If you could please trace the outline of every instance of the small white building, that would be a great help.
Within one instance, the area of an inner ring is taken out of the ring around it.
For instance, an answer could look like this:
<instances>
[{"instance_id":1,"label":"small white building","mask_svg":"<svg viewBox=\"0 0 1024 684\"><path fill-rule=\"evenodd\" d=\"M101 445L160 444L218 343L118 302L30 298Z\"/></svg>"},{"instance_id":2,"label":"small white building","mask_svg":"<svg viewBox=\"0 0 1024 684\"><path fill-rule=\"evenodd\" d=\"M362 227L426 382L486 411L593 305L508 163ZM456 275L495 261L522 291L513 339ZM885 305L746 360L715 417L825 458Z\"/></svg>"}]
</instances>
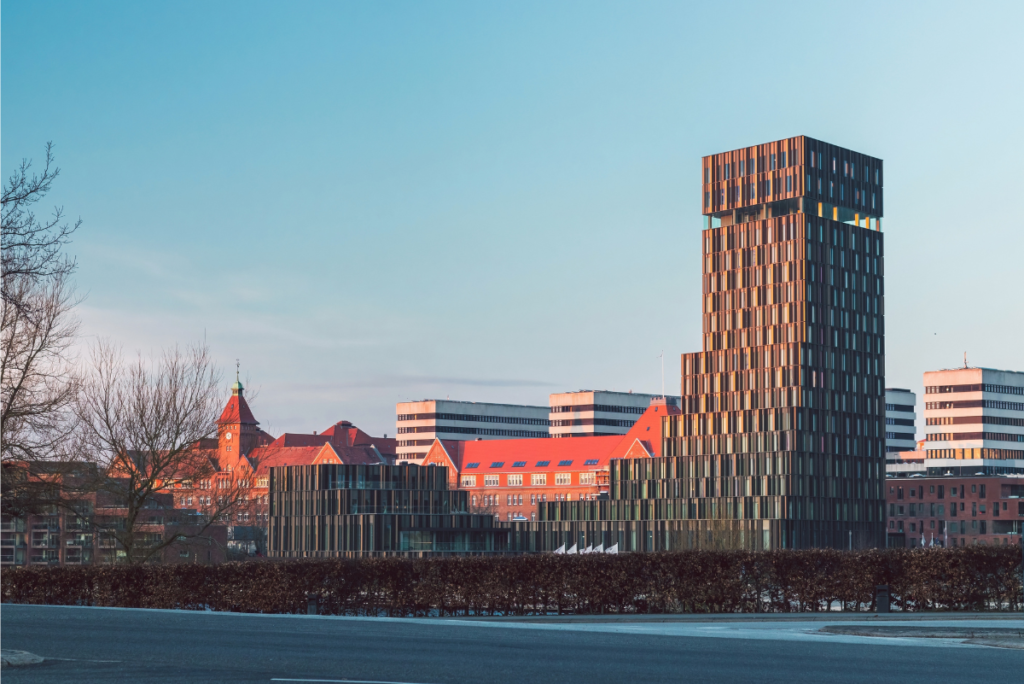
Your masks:
<instances>
[{"instance_id":1,"label":"small white building","mask_svg":"<svg viewBox=\"0 0 1024 684\"><path fill-rule=\"evenodd\" d=\"M550 410L549 420L551 437L567 437L617 435L625 435L636 421L646 410L653 400L663 398L659 395L621 392L580 390L573 392L551 394L549 398ZM665 397L668 403L679 406L679 397Z\"/></svg>"},{"instance_id":2,"label":"small white building","mask_svg":"<svg viewBox=\"0 0 1024 684\"><path fill-rule=\"evenodd\" d=\"M548 408L543 406L530 406L444 400L423 400L396 403L397 446L396 450L398 462L423 459L436 439L468 441L483 439L549 438Z\"/></svg>"},{"instance_id":3,"label":"small white building","mask_svg":"<svg viewBox=\"0 0 1024 684\"><path fill-rule=\"evenodd\" d=\"M916 394L910 390L898 388L886 388L885 393L886 453L891 458L898 452L914 451L916 447Z\"/></svg>"}]
</instances>

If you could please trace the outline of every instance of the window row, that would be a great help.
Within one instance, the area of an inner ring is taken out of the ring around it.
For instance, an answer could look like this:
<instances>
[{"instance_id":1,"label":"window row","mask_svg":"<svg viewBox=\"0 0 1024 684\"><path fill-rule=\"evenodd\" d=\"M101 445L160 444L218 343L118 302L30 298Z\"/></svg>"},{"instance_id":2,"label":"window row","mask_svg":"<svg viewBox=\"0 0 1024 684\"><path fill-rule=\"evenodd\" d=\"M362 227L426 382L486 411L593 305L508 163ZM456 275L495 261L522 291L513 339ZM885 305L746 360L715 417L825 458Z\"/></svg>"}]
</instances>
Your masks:
<instances>
[{"instance_id":1,"label":"window row","mask_svg":"<svg viewBox=\"0 0 1024 684\"><path fill-rule=\"evenodd\" d=\"M925 394L980 392L1008 394L1024 396L1024 387L989 384L964 384L962 385L930 386L925 387Z\"/></svg>"},{"instance_id":2,"label":"window row","mask_svg":"<svg viewBox=\"0 0 1024 684\"><path fill-rule=\"evenodd\" d=\"M545 426L549 421L545 418L531 418L496 416L482 416L466 414L438 413L426 413L424 414L401 414L397 415L397 421L428 420L440 420L470 422L480 422L506 424L536 425Z\"/></svg>"},{"instance_id":3,"label":"window row","mask_svg":"<svg viewBox=\"0 0 1024 684\"><path fill-rule=\"evenodd\" d=\"M1024 411L1024 403L1002 401L986 400L976 400L972 401L927 402L925 405L926 410L966 409L969 408L990 408L1004 410Z\"/></svg>"},{"instance_id":4,"label":"window row","mask_svg":"<svg viewBox=\"0 0 1024 684\"><path fill-rule=\"evenodd\" d=\"M573 473L567 472L565 473L554 473L553 484L557 486L567 486L573 484ZM577 484L586 486L596 484L596 473L592 472L576 473ZM548 473L535 473L530 475L529 481L531 486L548 486ZM510 474L506 476L506 486L511 487L524 486L524 476L520 474ZM482 475L482 482L484 487L500 487L500 475ZM460 486L464 488L477 486L478 476L474 475L461 475L460 480Z\"/></svg>"}]
</instances>

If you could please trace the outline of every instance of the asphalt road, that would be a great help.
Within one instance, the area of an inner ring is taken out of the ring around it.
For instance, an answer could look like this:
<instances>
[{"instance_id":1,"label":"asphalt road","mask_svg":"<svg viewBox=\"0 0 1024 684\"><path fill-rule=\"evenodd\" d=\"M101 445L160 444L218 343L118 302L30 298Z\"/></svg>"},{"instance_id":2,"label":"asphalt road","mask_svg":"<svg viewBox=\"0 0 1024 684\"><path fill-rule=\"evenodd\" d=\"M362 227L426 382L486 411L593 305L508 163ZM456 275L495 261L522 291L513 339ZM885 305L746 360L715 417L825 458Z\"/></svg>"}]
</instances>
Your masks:
<instances>
[{"instance_id":1,"label":"asphalt road","mask_svg":"<svg viewBox=\"0 0 1024 684\"><path fill-rule=\"evenodd\" d=\"M25 650L48 658L42 665L3 669L4 684L27 682L196 682L357 681L429 684L511 682L556 682L560 684L640 681L644 682L896 682L903 684L946 682L1019 682L1024 668L1024 651L954 645L946 647L831 642L819 635L813 641L706 637L584 631L568 626L552 629L408 620L343 619L10 605L0 607L2 648Z\"/></svg>"}]
</instances>

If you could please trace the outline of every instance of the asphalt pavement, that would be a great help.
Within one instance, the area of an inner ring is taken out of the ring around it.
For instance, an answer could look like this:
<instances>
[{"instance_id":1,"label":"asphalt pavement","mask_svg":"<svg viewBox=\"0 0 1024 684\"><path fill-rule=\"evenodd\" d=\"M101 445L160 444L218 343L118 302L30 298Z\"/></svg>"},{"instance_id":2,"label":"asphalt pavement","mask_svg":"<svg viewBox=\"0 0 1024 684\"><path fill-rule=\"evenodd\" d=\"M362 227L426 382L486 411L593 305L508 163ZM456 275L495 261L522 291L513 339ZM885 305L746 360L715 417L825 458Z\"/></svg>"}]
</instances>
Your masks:
<instances>
[{"instance_id":1,"label":"asphalt pavement","mask_svg":"<svg viewBox=\"0 0 1024 684\"><path fill-rule=\"evenodd\" d=\"M968 645L952 639L906 639L824 634L821 622L786 621L645 623L563 623L245 615L241 614L38 606L4 604L0 609L1 647L31 652L45 658L43 664L3 669L4 684L24 682L390 682L422 684L555 682L559 684L637 681L645 682L896 682L903 684L946 682L1018 682L1024 669L1024 651ZM978 626L995 622L977 619Z\"/></svg>"}]
</instances>

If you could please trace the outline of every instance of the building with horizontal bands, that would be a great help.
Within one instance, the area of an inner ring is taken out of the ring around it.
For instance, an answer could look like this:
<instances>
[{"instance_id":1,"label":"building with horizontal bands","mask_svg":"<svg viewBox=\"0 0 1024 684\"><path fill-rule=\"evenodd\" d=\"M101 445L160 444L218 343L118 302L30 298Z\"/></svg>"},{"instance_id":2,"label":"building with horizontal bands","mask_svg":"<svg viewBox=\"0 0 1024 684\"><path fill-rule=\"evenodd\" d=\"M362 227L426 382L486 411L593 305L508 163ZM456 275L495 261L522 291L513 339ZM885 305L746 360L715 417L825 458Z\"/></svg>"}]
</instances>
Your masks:
<instances>
[{"instance_id":1,"label":"building with horizontal bands","mask_svg":"<svg viewBox=\"0 0 1024 684\"><path fill-rule=\"evenodd\" d=\"M580 390L575 392L550 394L550 434L552 438L618 435L625 435L653 401L661 399L678 406L679 398L626 392Z\"/></svg>"},{"instance_id":2,"label":"building with horizontal bands","mask_svg":"<svg viewBox=\"0 0 1024 684\"><path fill-rule=\"evenodd\" d=\"M885 409L886 453L894 459L897 453L914 451L916 447L916 394L909 390L897 388L885 388Z\"/></svg>"},{"instance_id":3,"label":"building with horizontal bands","mask_svg":"<svg viewBox=\"0 0 1024 684\"><path fill-rule=\"evenodd\" d=\"M976 459L1024 459L1024 373L980 368L963 368L928 372L924 373L925 395L925 448L930 458Z\"/></svg>"},{"instance_id":4,"label":"building with horizontal bands","mask_svg":"<svg viewBox=\"0 0 1024 684\"><path fill-rule=\"evenodd\" d=\"M396 405L397 445L397 460L402 461L418 461L425 457L432 444L438 439L453 441L474 441L478 440L548 438L549 432L548 407L445 400L423 400L411 402L401 402Z\"/></svg>"}]
</instances>

